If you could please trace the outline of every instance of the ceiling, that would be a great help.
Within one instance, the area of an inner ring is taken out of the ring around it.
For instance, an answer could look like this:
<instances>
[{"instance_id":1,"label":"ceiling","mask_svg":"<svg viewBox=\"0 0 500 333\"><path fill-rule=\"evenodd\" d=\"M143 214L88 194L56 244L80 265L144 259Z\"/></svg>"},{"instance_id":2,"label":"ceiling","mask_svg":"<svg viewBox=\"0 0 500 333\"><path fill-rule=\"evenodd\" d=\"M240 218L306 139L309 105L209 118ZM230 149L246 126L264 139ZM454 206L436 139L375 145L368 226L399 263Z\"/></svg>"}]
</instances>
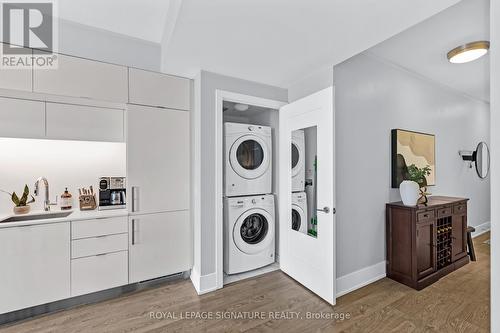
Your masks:
<instances>
[{"instance_id":1,"label":"ceiling","mask_svg":"<svg viewBox=\"0 0 500 333\"><path fill-rule=\"evenodd\" d=\"M163 70L170 73L192 77L201 69L227 75L286 88L319 68L336 64L352 56L361 52L458 2L458 0L313 0L183 0L171 35L163 42ZM136 26L137 19L131 23Z\"/></svg>"},{"instance_id":2,"label":"ceiling","mask_svg":"<svg viewBox=\"0 0 500 333\"><path fill-rule=\"evenodd\" d=\"M456 5L386 41L372 48L368 52L421 75L457 90L477 99L489 102L489 55L469 63L463 64L452 64L447 61L446 55L448 51L460 45L477 40L489 40L489 0L464 0Z\"/></svg>"},{"instance_id":3,"label":"ceiling","mask_svg":"<svg viewBox=\"0 0 500 333\"><path fill-rule=\"evenodd\" d=\"M156 43L160 43L164 34L167 17L172 0L66 0L57 1L58 18L105 30Z\"/></svg>"}]
</instances>

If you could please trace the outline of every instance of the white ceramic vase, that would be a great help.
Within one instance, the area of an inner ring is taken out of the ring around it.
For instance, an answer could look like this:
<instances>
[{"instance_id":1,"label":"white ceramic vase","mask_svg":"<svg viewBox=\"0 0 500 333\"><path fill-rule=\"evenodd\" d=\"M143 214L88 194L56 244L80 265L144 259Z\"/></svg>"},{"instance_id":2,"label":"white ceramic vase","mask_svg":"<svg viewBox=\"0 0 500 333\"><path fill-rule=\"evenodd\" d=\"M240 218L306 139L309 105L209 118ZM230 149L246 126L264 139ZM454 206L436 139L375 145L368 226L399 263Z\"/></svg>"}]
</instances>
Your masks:
<instances>
[{"instance_id":1,"label":"white ceramic vase","mask_svg":"<svg viewBox=\"0 0 500 333\"><path fill-rule=\"evenodd\" d=\"M416 205L419 198L419 193L420 195L419 188L420 190L418 183L417 183L413 181L404 180L400 185L400 193L402 201L405 206L414 206Z\"/></svg>"}]
</instances>

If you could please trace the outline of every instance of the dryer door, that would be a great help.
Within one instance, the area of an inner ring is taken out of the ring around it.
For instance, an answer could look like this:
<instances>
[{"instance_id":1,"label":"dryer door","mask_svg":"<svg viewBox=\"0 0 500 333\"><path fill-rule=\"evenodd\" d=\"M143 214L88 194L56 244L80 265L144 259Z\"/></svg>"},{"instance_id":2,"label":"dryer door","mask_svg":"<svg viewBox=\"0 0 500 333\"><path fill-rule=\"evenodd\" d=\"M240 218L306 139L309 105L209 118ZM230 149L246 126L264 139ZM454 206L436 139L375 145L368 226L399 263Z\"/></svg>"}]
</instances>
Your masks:
<instances>
[{"instance_id":1,"label":"dryer door","mask_svg":"<svg viewBox=\"0 0 500 333\"><path fill-rule=\"evenodd\" d=\"M229 155L231 166L236 173L243 178L248 179L254 179L260 177L268 170L270 163L271 153L267 144L262 138L254 135L244 135L236 140L231 147Z\"/></svg>"},{"instance_id":2,"label":"dryer door","mask_svg":"<svg viewBox=\"0 0 500 333\"><path fill-rule=\"evenodd\" d=\"M301 231L299 232L307 233L307 217L302 209L297 205L292 205L292 219L291 217L292 225L292 229L296 231Z\"/></svg>"},{"instance_id":3,"label":"dryer door","mask_svg":"<svg viewBox=\"0 0 500 333\"><path fill-rule=\"evenodd\" d=\"M239 250L247 254L255 254L261 252L271 245L275 234L274 227L275 221L268 212L262 209L252 209L247 211L238 218L233 228L233 239L235 244Z\"/></svg>"},{"instance_id":4,"label":"dryer door","mask_svg":"<svg viewBox=\"0 0 500 333\"><path fill-rule=\"evenodd\" d=\"M296 141L292 139L291 150L291 157L292 177L293 177L297 176L301 170L303 155L303 153L300 146Z\"/></svg>"}]
</instances>

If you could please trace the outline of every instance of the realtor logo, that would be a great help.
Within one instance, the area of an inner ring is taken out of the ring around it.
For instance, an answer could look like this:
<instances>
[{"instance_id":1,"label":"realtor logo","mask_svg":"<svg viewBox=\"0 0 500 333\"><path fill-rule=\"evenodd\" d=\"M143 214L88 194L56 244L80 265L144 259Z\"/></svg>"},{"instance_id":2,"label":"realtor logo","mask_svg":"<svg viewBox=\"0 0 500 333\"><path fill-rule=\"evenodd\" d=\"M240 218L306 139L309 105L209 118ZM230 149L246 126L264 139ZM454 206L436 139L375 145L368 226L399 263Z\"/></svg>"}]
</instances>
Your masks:
<instances>
[{"instance_id":1,"label":"realtor logo","mask_svg":"<svg viewBox=\"0 0 500 333\"><path fill-rule=\"evenodd\" d=\"M52 53L55 51L56 34L55 15L54 11L55 7L53 1L42 1L32 0L25 2L19 0L15 2L7 1L1 1L2 34L2 51L1 68L35 67L55 68L55 61L58 57Z\"/></svg>"}]
</instances>

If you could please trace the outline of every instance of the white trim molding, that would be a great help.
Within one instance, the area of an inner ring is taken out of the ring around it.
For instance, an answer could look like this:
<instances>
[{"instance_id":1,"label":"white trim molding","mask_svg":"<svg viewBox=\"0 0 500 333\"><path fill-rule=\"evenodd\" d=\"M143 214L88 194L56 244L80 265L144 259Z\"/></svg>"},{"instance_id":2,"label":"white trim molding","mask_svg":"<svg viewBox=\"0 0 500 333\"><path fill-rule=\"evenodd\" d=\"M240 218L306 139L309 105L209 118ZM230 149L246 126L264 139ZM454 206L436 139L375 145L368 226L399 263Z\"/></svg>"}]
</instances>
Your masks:
<instances>
[{"instance_id":1,"label":"white trim molding","mask_svg":"<svg viewBox=\"0 0 500 333\"><path fill-rule=\"evenodd\" d=\"M216 273L213 273L206 275L201 276L194 267L191 272L190 278L195 289L198 295L200 295L211 292L217 290L217 278Z\"/></svg>"},{"instance_id":2,"label":"white trim molding","mask_svg":"<svg viewBox=\"0 0 500 333\"><path fill-rule=\"evenodd\" d=\"M382 261L374 265L367 267L361 269L338 278L336 279L337 285L337 297L345 295L356 290L379 280L386 277L386 261Z\"/></svg>"},{"instance_id":3,"label":"white trim molding","mask_svg":"<svg viewBox=\"0 0 500 333\"><path fill-rule=\"evenodd\" d=\"M216 289L223 288L223 201L223 158L224 154L223 147L223 102L228 101L275 109L279 109L288 103L248 95L221 90L216 90L215 121L216 140L215 155L216 165L214 178L215 180L215 187L214 191L217 205L214 218L216 222L215 233L216 233L215 250L215 262L216 266L215 279Z\"/></svg>"},{"instance_id":4,"label":"white trim molding","mask_svg":"<svg viewBox=\"0 0 500 333\"><path fill-rule=\"evenodd\" d=\"M491 229L491 222L488 221L477 226L472 226L474 227L476 231L473 233L472 232L472 237L474 238L479 236L490 231Z\"/></svg>"}]
</instances>

